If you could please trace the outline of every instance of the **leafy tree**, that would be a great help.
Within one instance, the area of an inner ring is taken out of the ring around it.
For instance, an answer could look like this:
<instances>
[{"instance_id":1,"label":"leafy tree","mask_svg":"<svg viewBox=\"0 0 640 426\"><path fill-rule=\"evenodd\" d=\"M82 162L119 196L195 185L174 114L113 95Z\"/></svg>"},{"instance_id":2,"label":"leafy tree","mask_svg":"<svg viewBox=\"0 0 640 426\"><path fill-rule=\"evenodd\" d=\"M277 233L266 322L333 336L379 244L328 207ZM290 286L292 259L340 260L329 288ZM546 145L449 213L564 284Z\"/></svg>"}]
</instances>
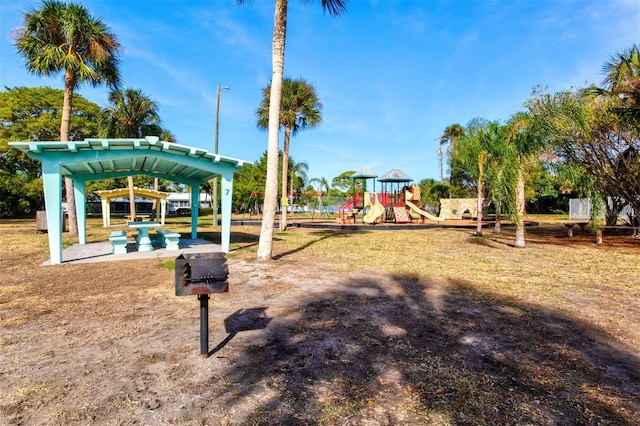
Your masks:
<instances>
[{"instance_id":1,"label":"leafy tree","mask_svg":"<svg viewBox=\"0 0 640 426\"><path fill-rule=\"evenodd\" d=\"M434 179L424 179L419 182L421 198L421 203L425 205L432 206L438 211L440 207L440 199L449 197L451 189L447 182L438 181Z\"/></svg>"},{"instance_id":2,"label":"leafy tree","mask_svg":"<svg viewBox=\"0 0 640 426\"><path fill-rule=\"evenodd\" d=\"M0 124L0 140L7 141L22 141L26 140L41 141L52 141L58 139L61 119L61 108L64 94L62 90L45 87L13 87L0 92L0 116L2 120ZM74 99L74 108L70 120L69 139L79 141L92 137L96 137L98 133L98 120L100 109L98 105L87 100L80 95L76 95Z\"/></svg>"},{"instance_id":3,"label":"leafy tree","mask_svg":"<svg viewBox=\"0 0 640 426\"><path fill-rule=\"evenodd\" d=\"M82 5L54 0L44 0L40 10L34 10L24 14L24 26L16 34L16 48L25 60L27 70L35 74L47 76L64 71L64 95L59 136L61 141L69 141L74 92L77 86L85 83L95 86L106 84L115 88L119 83L118 58L120 44L101 19L91 16L88 10ZM69 233L77 236L78 230L72 179L65 178L66 195L69 211Z\"/></svg>"},{"instance_id":4,"label":"leafy tree","mask_svg":"<svg viewBox=\"0 0 640 426\"><path fill-rule=\"evenodd\" d=\"M233 206L235 211L240 210L243 205L249 200L252 194L257 193L262 194L265 185L267 164L267 152L264 152L262 156L255 162L251 164L246 164L237 171L234 176Z\"/></svg>"},{"instance_id":5,"label":"leafy tree","mask_svg":"<svg viewBox=\"0 0 640 426\"><path fill-rule=\"evenodd\" d=\"M272 79L271 83L268 130L267 165L267 174L265 186L265 203L257 256L258 260L268 260L272 259L273 231L277 201L278 160L279 154L279 132L280 122L279 118L283 79L287 13L288 0L275 0L275 7L274 26L272 42ZM333 16L339 15L345 10L347 0L321 0L323 9ZM241 4L246 0L235 0Z\"/></svg>"},{"instance_id":6,"label":"leafy tree","mask_svg":"<svg viewBox=\"0 0 640 426\"><path fill-rule=\"evenodd\" d=\"M621 100L616 97L608 97L592 98L577 92L564 91L553 94L542 94L530 102L530 107L536 120L547 129L556 151L561 160L568 163L574 163L584 169L593 179L593 195L597 195L602 204L606 205L605 201L608 196L613 197L614 201L622 199L631 205L636 212L640 211L640 140L637 127L630 122L627 115L619 113ZM610 212L609 216L613 218L615 212Z\"/></svg>"},{"instance_id":7,"label":"leafy tree","mask_svg":"<svg viewBox=\"0 0 640 426\"><path fill-rule=\"evenodd\" d=\"M0 216L32 215L35 211L43 208L44 202L40 162L29 157L17 150L8 148L8 141L51 141L58 137L61 118L61 109L64 91L45 87L34 88L16 87L0 91L0 188ZM76 94L75 99L75 107L72 113L69 133L72 140L79 140L97 136L98 122L100 107Z\"/></svg>"},{"instance_id":8,"label":"leafy tree","mask_svg":"<svg viewBox=\"0 0 640 426\"><path fill-rule=\"evenodd\" d=\"M542 214L568 212L568 202L569 198L565 195L571 193L571 189L567 188L563 193L562 186L562 181L559 174L560 170L545 164L541 161L532 164L529 170L527 183L525 189L525 196L527 201L526 208L528 212Z\"/></svg>"},{"instance_id":9,"label":"leafy tree","mask_svg":"<svg viewBox=\"0 0 640 426\"><path fill-rule=\"evenodd\" d=\"M289 156L289 149L291 137L296 135L299 131L318 126L321 121L321 106L314 86L302 79L285 78L282 83L282 88L280 106L280 124L284 129L284 140L282 173L281 178L281 191L282 197L287 197L287 180ZM271 87L267 86L263 91L263 99L257 111L258 127L262 129L268 129ZM280 231L286 230L287 209L281 209Z\"/></svg>"},{"instance_id":10,"label":"leafy tree","mask_svg":"<svg viewBox=\"0 0 640 426\"><path fill-rule=\"evenodd\" d=\"M103 137L112 138L116 137L131 138L140 138L153 135L159 137L162 133L162 129L159 125L160 121L157 104L149 97L140 90L132 89L110 91L109 98L110 106L103 109L101 120L101 132ZM130 175L127 179L129 191L131 219L134 220L136 215L135 208L134 178Z\"/></svg>"},{"instance_id":11,"label":"leafy tree","mask_svg":"<svg viewBox=\"0 0 640 426\"><path fill-rule=\"evenodd\" d=\"M353 181L351 178L352 175L356 173L356 171L348 170L333 178L331 185L332 187L341 191L341 195L344 195L350 191L353 185Z\"/></svg>"}]
</instances>

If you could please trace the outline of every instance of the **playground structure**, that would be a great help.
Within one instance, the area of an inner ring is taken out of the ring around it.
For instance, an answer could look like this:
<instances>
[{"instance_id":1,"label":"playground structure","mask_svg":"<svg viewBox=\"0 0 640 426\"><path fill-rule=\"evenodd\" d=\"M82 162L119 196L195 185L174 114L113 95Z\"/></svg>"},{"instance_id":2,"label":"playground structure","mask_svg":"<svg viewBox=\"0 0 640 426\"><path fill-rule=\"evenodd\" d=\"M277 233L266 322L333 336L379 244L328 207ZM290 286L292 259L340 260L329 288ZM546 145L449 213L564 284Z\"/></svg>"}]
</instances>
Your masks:
<instances>
[{"instance_id":1,"label":"playground structure","mask_svg":"<svg viewBox=\"0 0 640 426\"><path fill-rule=\"evenodd\" d=\"M350 197L338 210L338 223L358 223L360 217L363 224L374 224L383 222L404 223L420 222L424 223L425 219L436 222L442 222L448 219L460 220L466 218L477 218L477 200L473 198L460 198L440 199L440 212L438 216L434 215L421 205L421 194L419 185L409 183L413 180L397 169L393 169L376 181L382 183L382 193L375 192L375 185L377 176L368 171L363 169L351 176L353 183ZM367 180L373 180L372 187L373 191L368 191Z\"/></svg>"},{"instance_id":2,"label":"playground structure","mask_svg":"<svg viewBox=\"0 0 640 426\"><path fill-rule=\"evenodd\" d=\"M409 223L423 223L427 220L434 222L442 222L446 220L459 220L467 218L477 218L477 198L458 198L440 199L440 212L438 217L422 205L420 186L411 183L413 180L398 169L393 169L378 179L376 175L365 169L361 169L350 177L353 181L349 196L336 203L336 197L324 197L320 191L301 194L288 194L291 204L278 206L281 208L287 208L290 213L311 213L311 222L318 216L333 220L331 214L337 212L336 221L341 224L362 224L394 223L398 224ZM255 192L241 206L242 220L251 219L253 215L260 215L263 201L262 194ZM381 184L381 192L376 192L376 183Z\"/></svg>"}]
</instances>

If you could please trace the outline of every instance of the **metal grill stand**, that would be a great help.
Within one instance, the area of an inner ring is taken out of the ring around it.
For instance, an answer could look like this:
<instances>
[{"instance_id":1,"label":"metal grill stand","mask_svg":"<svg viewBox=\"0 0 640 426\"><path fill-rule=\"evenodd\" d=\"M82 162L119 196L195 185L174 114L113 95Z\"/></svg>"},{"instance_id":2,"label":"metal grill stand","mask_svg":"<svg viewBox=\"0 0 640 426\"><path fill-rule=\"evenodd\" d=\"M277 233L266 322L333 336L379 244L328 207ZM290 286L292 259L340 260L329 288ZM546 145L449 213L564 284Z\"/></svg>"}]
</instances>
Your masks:
<instances>
[{"instance_id":1,"label":"metal grill stand","mask_svg":"<svg viewBox=\"0 0 640 426\"><path fill-rule=\"evenodd\" d=\"M225 253L205 253L203 254L183 254L177 257L175 263L175 292L176 296L197 295L200 303L200 355L205 358L209 357L208 342L208 304L211 293L228 292L228 270Z\"/></svg>"}]
</instances>

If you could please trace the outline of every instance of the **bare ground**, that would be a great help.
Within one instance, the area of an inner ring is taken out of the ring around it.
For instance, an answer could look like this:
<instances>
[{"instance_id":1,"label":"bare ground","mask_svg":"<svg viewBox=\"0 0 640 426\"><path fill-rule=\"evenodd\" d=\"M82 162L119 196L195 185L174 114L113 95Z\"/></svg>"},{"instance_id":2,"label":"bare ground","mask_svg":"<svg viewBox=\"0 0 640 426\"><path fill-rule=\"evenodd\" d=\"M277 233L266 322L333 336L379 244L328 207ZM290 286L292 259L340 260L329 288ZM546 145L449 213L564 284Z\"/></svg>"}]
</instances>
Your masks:
<instances>
[{"instance_id":1,"label":"bare ground","mask_svg":"<svg viewBox=\"0 0 640 426\"><path fill-rule=\"evenodd\" d=\"M199 356L198 301L193 297L175 297L172 262L151 260L38 267L47 258L46 236L32 234L33 227L10 224L0 226L4 249L0 263L0 425L88 424L157 425L395 425L438 424L447 425L536 424L640 425L640 357L638 259L640 243L625 236L608 237L602 247L585 238L565 239L562 229L551 232L529 232L526 251L514 249L499 238L473 239L468 231L426 230L402 236L407 245L398 253L395 243L367 247L367 235L296 229L276 240L276 262L255 262L256 229L234 229L235 252L229 256L230 292L213 295L210 304L210 357ZM352 250L339 256L331 246L351 240ZM489 267L496 279L486 284L482 267ZM575 283L568 276L584 269L588 271ZM425 268L405 267L405 257ZM16 244L28 238L33 244Z\"/></svg>"}]
</instances>

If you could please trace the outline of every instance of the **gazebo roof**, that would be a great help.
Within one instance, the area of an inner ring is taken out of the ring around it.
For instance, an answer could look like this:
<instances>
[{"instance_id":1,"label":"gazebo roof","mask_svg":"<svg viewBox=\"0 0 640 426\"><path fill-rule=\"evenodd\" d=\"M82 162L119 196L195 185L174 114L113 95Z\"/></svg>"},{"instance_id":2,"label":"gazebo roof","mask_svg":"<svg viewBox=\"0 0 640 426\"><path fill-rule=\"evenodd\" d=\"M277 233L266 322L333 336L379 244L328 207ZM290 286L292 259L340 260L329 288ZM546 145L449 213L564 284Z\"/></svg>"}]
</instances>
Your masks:
<instances>
[{"instance_id":1,"label":"gazebo roof","mask_svg":"<svg viewBox=\"0 0 640 426\"><path fill-rule=\"evenodd\" d=\"M378 179L378 182L410 182L414 180L398 169L394 168Z\"/></svg>"},{"instance_id":2,"label":"gazebo roof","mask_svg":"<svg viewBox=\"0 0 640 426\"><path fill-rule=\"evenodd\" d=\"M212 153L206 150L178 144L161 141L156 137L148 137L144 139L87 139L83 141L59 142L10 142L11 146L35 158L45 155L49 158L60 158L63 176L72 177L86 181L128 176L135 174L143 174L186 184L190 182L203 182L220 175L210 168L201 167L203 163L218 164L238 168L249 162Z\"/></svg>"},{"instance_id":3,"label":"gazebo roof","mask_svg":"<svg viewBox=\"0 0 640 426\"><path fill-rule=\"evenodd\" d=\"M24 142L9 142L10 146L41 162L43 179L50 252L52 264L62 263L62 177L71 179L76 200L75 208L78 225L79 244L86 244L86 182L137 175L144 175L176 182L190 186L192 205L198 205L198 190L201 184L215 177L222 177L222 214L221 245L224 252L229 252L230 232L231 202L234 172L249 162L213 153L198 148L162 141L157 137L148 137L144 139L87 139L83 141L55 142L30 141ZM192 238L197 238L198 208L191 208Z\"/></svg>"}]
</instances>

